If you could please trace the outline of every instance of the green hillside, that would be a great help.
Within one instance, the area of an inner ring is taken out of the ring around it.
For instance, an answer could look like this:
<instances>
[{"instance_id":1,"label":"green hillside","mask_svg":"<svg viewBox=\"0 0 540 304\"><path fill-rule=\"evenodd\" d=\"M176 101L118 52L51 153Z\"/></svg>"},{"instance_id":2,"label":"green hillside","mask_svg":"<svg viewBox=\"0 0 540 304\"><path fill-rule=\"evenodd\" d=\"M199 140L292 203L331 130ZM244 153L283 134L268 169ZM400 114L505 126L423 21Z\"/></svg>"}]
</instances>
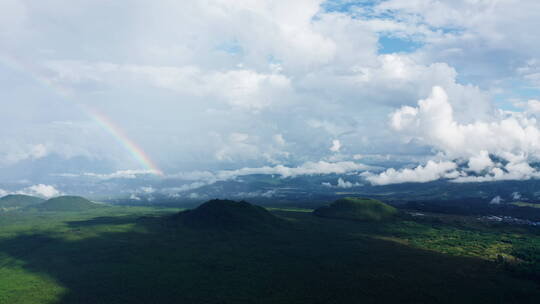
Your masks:
<instances>
[{"instance_id":1,"label":"green hillside","mask_svg":"<svg viewBox=\"0 0 540 304\"><path fill-rule=\"evenodd\" d=\"M27 195L17 194L11 194L0 198L0 208L13 209L17 209L39 204L46 200L36 197Z\"/></svg>"},{"instance_id":2,"label":"green hillside","mask_svg":"<svg viewBox=\"0 0 540 304\"><path fill-rule=\"evenodd\" d=\"M201 205L195 209L181 212L178 215L181 221L186 224L193 227L224 229L254 229L273 226L279 224L280 220L276 216L272 215L269 211L259 206L253 205L245 201L219 200L211 200Z\"/></svg>"},{"instance_id":3,"label":"green hillside","mask_svg":"<svg viewBox=\"0 0 540 304\"><path fill-rule=\"evenodd\" d=\"M78 196L62 196L50 199L35 207L41 211L84 211L103 207L102 205L94 203L85 198Z\"/></svg>"},{"instance_id":4,"label":"green hillside","mask_svg":"<svg viewBox=\"0 0 540 304\"><path fill-rule=\"evenodd\" d=\"M397 214L397 210L393 207L381 202L377 200L361 198L345 198L337 200L328 206L324 206L319 208L314 211L314 214L323 217L347 219L367 221L377 221L390 218Z\"/></svg>"},{"instance_id":5,"label":"green hillside","mask_svg":"<svg viewBox=\"0 0 540 304\"><path fill-rule=\"evenodd\" d=\"M506 225L486 225L477 222L474 216L465 221L456 222L453 216L444 221L399 217L392 221L372 222L320 218L306 212L276 210L271 213L288 225L262 230L199 229L179 223L178 210L170 210L111 206L87 212L22 212L0 215L0 303L199 303L212 304L235 303L279 304L298 303L506 303L537 303L540 296L540 235L536 227L514 227ZM241 208L246 205L233 202L224 208ZM224 206L215 202L204 206L212 209ZM253 211L261 209L248 207Z\"/></svg>"}]
</instances>

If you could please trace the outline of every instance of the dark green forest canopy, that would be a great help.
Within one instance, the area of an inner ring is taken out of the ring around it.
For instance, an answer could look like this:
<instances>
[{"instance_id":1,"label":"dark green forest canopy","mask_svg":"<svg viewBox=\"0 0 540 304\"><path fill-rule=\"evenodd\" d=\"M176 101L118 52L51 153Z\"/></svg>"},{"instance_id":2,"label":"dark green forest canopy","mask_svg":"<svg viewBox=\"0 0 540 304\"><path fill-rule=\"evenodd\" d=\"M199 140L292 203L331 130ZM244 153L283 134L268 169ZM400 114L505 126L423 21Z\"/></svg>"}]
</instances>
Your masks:
<instances>
[{"instance_id":1,"label":"dark green forest canopy","mask_svg":"<svg viewBox=\"0 0 540 304\"><path fill-rule=\"evenodd\" d=\"M8 208L13 207L18 208L30 206L39 204L45 201L44 199L32 196L20 194L11 194L0 198L0 208L5 207L3 208Z\"/></svg>"},{"instance_id":2,"label":"dark green forest canopy","mask_svg":"<svg viewBox=\"0 0 540 304\"><path fill-rule=\"evenodd\" d=\"M398 213L397 209L378 200L363 198L349 198L351 197L337 200L328 206L324 206L319 208L314 211L314 214L323 217L338 218L354 220L369 221L377 221L391 218Z\"/></svg>"},{"instance_id":3,"label":"dark green forest canopy","mask_svg":"<svg viewBox=\"0 0 540 304\"><path fill-rule=\"evenodd\" d=\"M88 210L105 207L104 205L98 204L91 201L85 198L78 196L62 196L50 199L34 207L41 211L71 211L71 212Z\"/></svg>"},{"instance_id":4,"label":"dark green forest canopy","mask_svg":"<svg viewBox=\"0 0 540 304\"><path fill-rule=\"evenodd\" d=\"M181 212L176 216L179 220L188 225L194 227L220 229L255 229L275 226L280 224L281 220L262 207L243 201L221 200L215 199L204 203L194 209Z\"/></svg>"}]
</instances>

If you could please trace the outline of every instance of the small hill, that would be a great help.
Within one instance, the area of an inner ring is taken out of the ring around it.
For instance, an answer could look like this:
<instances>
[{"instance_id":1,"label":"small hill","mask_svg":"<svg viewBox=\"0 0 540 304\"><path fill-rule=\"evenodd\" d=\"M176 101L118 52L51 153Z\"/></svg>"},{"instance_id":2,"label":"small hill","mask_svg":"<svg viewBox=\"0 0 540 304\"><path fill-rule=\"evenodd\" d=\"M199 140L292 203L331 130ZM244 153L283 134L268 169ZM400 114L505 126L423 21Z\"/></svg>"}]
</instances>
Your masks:
<instances>
[{"instance_id":1,"label":"small hill","mask_svg":"<svg viewBox=\"0 0 540 304\"><path fill-rule=\"evenodd\" d=\"M206 202L194 209L181 212L177 215L181 222L189 226L200 228L231 230L241 229L246 230L269 228L280 224L281 220L262 207L254 205L244 201L221 200L215 199Z\"/></svg>"},{"instance_id":2,"label":"small hill","mask_svg":"<svg viewBox=\"0 0 540 304\"><path fill-rule=\"evenodd\" d=\"M54 198L50 199L36 206L37 209L41 211L84 211L103 207L102 205L94 203L85 198L78 196L61 196Z\"/></svg>"},{"instance_id":3,"label":"small hill","mask_svg":"<svg viewBox=\"0 0 540 304\"><path fill-rule=\"evenodd\" d=\"M0 208L4 208L15 209L22 208L39 204L46 200L36 197L27 195L17 194L11 194L0 198Z\"/></svg>"},{"instance_id":4,"label":"small hill","mask_svg":"<svg viewBox=\"0 0 540 304\"><path fill-rule=\"evenodd\" d=\"M378 221L390 218L396 215L399 212L395 208L377 200L361 198L345 198L337 200L328 206L323 206L313 211L315 215L323 217L347 219L365 221Z\"/></svg>"}]
</instances>

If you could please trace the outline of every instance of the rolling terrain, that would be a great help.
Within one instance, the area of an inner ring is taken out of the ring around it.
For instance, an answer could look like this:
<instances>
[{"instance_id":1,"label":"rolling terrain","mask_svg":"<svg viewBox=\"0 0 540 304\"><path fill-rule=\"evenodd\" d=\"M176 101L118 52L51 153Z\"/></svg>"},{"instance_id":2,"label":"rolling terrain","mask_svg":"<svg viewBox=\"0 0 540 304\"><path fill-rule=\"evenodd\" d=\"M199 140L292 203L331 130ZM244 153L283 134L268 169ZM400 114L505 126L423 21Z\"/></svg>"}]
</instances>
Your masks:
<instances>
[{"instance_id":1,"label":"rolling terrain","mask_svg":"<svg viewBox=\"0 0 540 304\"><path fill-rule=\"evenodd\" d=\"M52 198L34 207L39 211L70 212L80 212L103 207L105 206L92 202L85 198L78 196L61 196Z\"/></svg>"},{"instance_id":2,"label":"rolling terrain","mask_svg":"<svg viewBox=\"0 0 540 304\"><path fill-rule=\"evenodd\" d=\"M378 221L392 218L397 215L398 211L393 207L379 201L371 199L353 198L350 197L337 200L328 206L324 206L319 208L314 211L314 214L323 217L364 221Z\"/></svg>"},{"instance_id":3,"label":"rolling terrain","mask_svg":"<svg viewBox=\"0 0 540 304\"><path fill-rule=\"evenodd\" d=\"M539 264L540 233L539 228L481 223L473 217L436 214L413 216L404 211L390 220L380 221L327 218L314 215L311 209L263 208L244 202L214 200L190 211L142 207L119 207L97 208L79 212L25 211L0 213L0 303L355 303L359 301L363 303L535 303L540 295Z\"/></svg>"},{"instance_id":4,"label":"rolling terrain","mask_svg":"<svg viewBox=\"0 0 540 304\"><path fill-rule=\"evenodd\" d=\"M0 209L11 210L33 206L43 203L46 200L36 197L27 195L17 194L11 194L0 198Z\"/></svg>"}]
</instances>

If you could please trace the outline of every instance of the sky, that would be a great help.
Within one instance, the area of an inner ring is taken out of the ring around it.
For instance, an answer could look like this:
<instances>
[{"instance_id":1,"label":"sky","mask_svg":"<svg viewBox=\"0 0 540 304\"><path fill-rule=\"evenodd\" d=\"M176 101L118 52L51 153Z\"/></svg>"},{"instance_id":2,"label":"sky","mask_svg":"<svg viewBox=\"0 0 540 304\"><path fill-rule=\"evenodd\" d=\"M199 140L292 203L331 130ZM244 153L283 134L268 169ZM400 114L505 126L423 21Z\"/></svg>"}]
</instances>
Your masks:
<instances>
[{"instance_id":1,"label":"sky","mask_svg":"<svg viewBox=\"0 0 540 304\"><path fill-rule=\"evenodd\" d=\"M285 176L353 172L373 185L446 179L452 182L481 182L499 180L522 180L540 177L538 162L540 155L540 51L539 26L540 2L532 0L388 0L384 1L296 0L117 1L101 0L2 0L0 4L0 194L16 192L53 196L65 192L66 183L97 180L146 178L183 181L180 187L192 187L245 174L261 173Z\"/></svg>"}]
</instances>

